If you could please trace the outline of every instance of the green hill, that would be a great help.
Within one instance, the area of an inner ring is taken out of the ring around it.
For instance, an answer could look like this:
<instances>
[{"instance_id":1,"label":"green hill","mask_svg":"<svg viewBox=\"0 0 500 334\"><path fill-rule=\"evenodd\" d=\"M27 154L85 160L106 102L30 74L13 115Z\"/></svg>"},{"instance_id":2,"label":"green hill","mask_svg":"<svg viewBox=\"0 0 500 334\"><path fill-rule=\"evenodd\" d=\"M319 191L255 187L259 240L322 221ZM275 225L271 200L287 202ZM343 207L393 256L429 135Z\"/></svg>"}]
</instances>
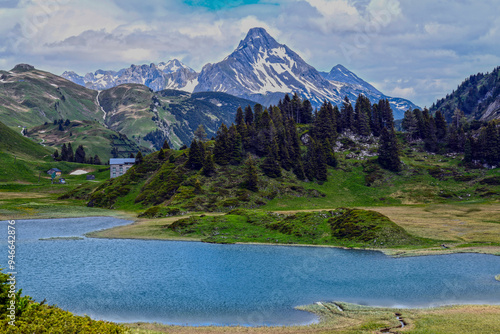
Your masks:
<instances>
[{"instance_id":1,"label":"green hill","mask_svg":"<svg viewBox=\"0 0 500 334\"><path fill-rule=\"evenodd\" d=\"M147 147L140 146L134 141L123 135L107 128L98 122L90 121L70 121L68 125L63 124L61 130L58 124L48 123L30 128L26 131L26 135L47 146L61 151L61 145L71 143L74 149L79 145L83 145L87 156L93 156L97 154L103 163L108 161L111 157L119 157L124 158L129 157L132 152L135 155L139 151L146 153L152 152Z\"/></svg>"},{"instance_id":2,"label":"green hill","mask_svg":"<svg viewBox=\"0 0 500 334\"><path fill-rule=\"evenodd\" d=\"M240 210L234 210L223 216L193 216L189 218L181 219L164 228L170 232L174 232L174 236L201 238L203 242L220 243L251 242L291 244L326 245L357 247L371 247L428 246L433 243L411 235L384 215L377 212L365 210L341 208L333 211L303 212L291 215Z\"/></svg>"},{"instance_id":3,"label":"green hill","mask_svg":"<svg viewBox=\"0 0 500 334\"><path fill-rule=\"evenodd\" d=\"M49 150L41 145L36 143L28 138L24 137L19 133L11 129L1 122L0 123L0 152L18 156L31 159L41 159L48 156L52 154L52 150Z\"/></svg>"},{"instance_id":4,"label":"green hill","mask_svg":"<svg viewBox=\"0 0 500 334\"><path fill-rule=\"evenodd\" d=\"M0 116L4 124L11 127L17 126L28 127L38 125L58 119L83 120L93 120L102 119L102 112L96 103L97 92L80 86L53 74L36 69L27 65L19 65L10 71L0 71Z\"/></svg>"}]
</instances>

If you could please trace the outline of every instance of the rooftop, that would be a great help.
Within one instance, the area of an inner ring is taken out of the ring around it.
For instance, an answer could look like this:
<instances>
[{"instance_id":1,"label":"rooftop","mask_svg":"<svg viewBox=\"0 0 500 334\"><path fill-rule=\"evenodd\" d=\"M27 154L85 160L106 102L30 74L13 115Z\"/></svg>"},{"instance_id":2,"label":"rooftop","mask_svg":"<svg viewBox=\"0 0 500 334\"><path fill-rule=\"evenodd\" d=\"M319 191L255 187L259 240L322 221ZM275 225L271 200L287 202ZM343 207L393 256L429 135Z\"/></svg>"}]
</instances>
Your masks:
<instances>
[{"instance_id":1,"label":"rooftop","mask_svg":"<svg viewBox=\"0 0 500 334\"><path fill-rule=\"evenodd\" d=\"M112 165L129 164L135 164L135 158L111 158L109 164Z\"/></svg>"}]
</instances>

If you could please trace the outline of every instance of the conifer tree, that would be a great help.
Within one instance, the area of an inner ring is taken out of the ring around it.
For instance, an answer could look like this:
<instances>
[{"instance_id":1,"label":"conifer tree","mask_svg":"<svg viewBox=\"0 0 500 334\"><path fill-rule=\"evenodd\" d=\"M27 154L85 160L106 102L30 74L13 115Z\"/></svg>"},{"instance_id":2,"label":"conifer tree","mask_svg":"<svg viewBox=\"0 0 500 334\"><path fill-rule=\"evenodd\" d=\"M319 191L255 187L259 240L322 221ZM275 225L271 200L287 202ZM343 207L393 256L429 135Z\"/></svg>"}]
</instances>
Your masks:
<instances>
[{"instance_id":1,"label":"conifer tree","mask_svg":"<svg viewBox=\"0 0 500 334\"><path fill-rule=\"evenodd\" d=\"M61 149L61 160L64 161L68 161L68 156L67 147L65 143L63 143L63 145Z\"/></svg>"},{"instance_id":2,"label":"conifer tree","mask_svg":"<svg viewBox=\"0 0 500 334\"><path fill-rule=\"evenodd\" d=\"M95 162L92 162L96 165L101 165L101 161L98 155L96 154L94 157L93 161Z\"/></svg>"},{"instance_id":3,"label":"conifer tree","mask_svg":"<svg viewBox=\"0 0 500 334\"><path fill-rule=\"evenodd\" d=\"M199 125L195 131L194 134L196 139L201 142L205 142L207 139L207 135L204 127L203 124L199 124Z\"/></svg>"},{"instance_id":4,"label":"conifer tree","mask_svg":"<svg viewBox=\"0 0 500 334\"><path fill-rule=\"evenodd\" d=\"M342 125L343 131L349 130L353 131L355 130L354 123L354 111L352 105L349 100L350 99L346 96L345 96L341 109Z\"/></svg>"},{"instance_id":5,"label":"conifer tree","mask_svg":"<svg viewBox=\"0 0 500 334\"><path fill-rule=\"evenodd\" d=\"M258 124L262 115L264 109L262 105L260 104L255 104L254 108L253 117L253 123L254 125ZM245 120L247 121L247 125L248 123L246 115L245 116Z\"/></svg>"},{"instance_id":6,"label":"conifer tree","mask_svg":"<svg viewBox=\"0 0 500 334\"><path fill-rule=\"evenodd\" d=\"M255 142L256 153L260 156L266 156L268 153L267 149L274 140L275 139L276 131L275 126L266 108L263 113L259 121L256 126L256 144Z\"/></svg>"},{"instance_id":7,"label":"conifer tree","mask_svg":"<svg viewBox=\"0 0 500 334\"><path fill-rule=\"evenodd\" d=\"M72 162L74 161L74 151L73 151L71 143L68 143L67 150L67 160L65 161Z\"/></svg>"},{"instance_id":8,"label":"conifer tree","mask_svg":"<svg viewBox=\"0 0 500 334\"><path fill-rule=\"evenodd\" d=\"M143 156L141 152L142 151L138 151L138 153L136 155L135 160L136 164L141 164L143 161Z\"/></svg>"},{"instance_id":9,"label":"conifer tree","mask_svg":"<svg viewBox=\"0 0 500 334\"><path fill-rule=\"evenodd\" d=\"M160 149L159 153L158 154L158 159L160 160L164 160L165 158L165 153L163 149Z\"/></svg>"},{"instance_id":10,"label":"conifer tree","mask_svg":"<svg viewBox=\"0 0 500 334\"><path fill-rule=\"evenodd\" d=\"M85 163L85 154L86 156L84 149L82 145L79 145L76 150L74 160L78 163Z\"/></svg>"},{"instance_id":11,"label":"conifer tree","mask_svg":"<svg viewBox=\"0 0 500 334\"><path fill-rule=\"evenodd\" d=\"M233 145L231 149L232 153L230 161L230 163L234 165L238 165L243 161L244 155L244 149L241 135L240 134L234 124L230 127L229 132L228 142Z\"/></svg>"},{"instance_id":12,"label":"conifer tree","mask_svg":"<svg viewBox=\"0 0 500 334\"><path fill-rule=\"evenodd\" d=\"M169 144L167 140L165 140L162 147L163 150L169 150L170 148Z\"/></svg>"},{"instance_id":13,"label":"conifer tree","mask_svg":"<svg viewBox=\"0 0 500 334\"><path fill-rule=\"evenodd\" d=\"M212 154L206 154L206 157L204 161L203 166L202 172L205 176L209 177L215 174L216 170L215 169L214 159Z\"/></svg>"},{"instance_id":14,"label":"conifer tree","mask_svg":"<svg viewBox=\"0 0 500 334\"><path fill-rule=\"evenodd\" d=\"M249 191L257 192L258 190L258 179L257 168L255 162L250 154L248 154L245 163L244 186L245 184L246 189L251 190Z\"/></svg>"},{"instance_id":15,"label":"conifer tree","mask_svg":"<svg viewBox=\"0 0 500 334\"><path fill-rule=\"evenodd\" d=\"M225 124L222 123L217 132L213 153L214 155L214 160L217 164L222 165L226 165L230 162L232 154L231 144L229 142L229 132Z\"/></svg>"},{"instance_id":16,"label":"conifer tree","mask_svg":"<svg viewBox=\"0 0 500 334\"><path fill-rule=\"evenodd\" d=\"M272 144L268 145L267 152L268 152L262 164L261 163L261 168L264 174L272 178L276 178L281 176L281 168L278 159L278 152L276 140L273 140Z\"/></svg>"},{"instance_id":17,"label":"conifer tree","mask_svg":"<svg viewBox=\"0 0 500 334\"><path fill-rule=\"evenodd\" d=\"M411 142L411 141L419 139L419 132L417 120L414 113L410 110L407 110L404 115L404 117L402 123L402 127L403 129L406 133L406 137L407 141Z\"/></svg>"},{"instance_id":18,"label":"conifer tree","mask_svg":"<svg viewBox=\"0 0 500 334\"><path fill-rule=\"evenodd\" d=\"M322 182L327 180L327 163L326 150L322 144L318 142L316 142L314 147L316 163L316 176L317 180Z\"/></svg>"},{"instance_id":19,"label":"conifer tree","mask_svg":"<svg viewBox=\"0 0 500 334\"><path fill-rule=\"evenodd\" d=\"M129 158L135 158L134 154L131 152L129 156Z\"/></svg>"},{"instance_id":20,"label":"conifer tree","mask_svg":"<svg viewBox=\"0 0 500 334\"><path fill-rule=\"evenodd\" d=\"M193 139L192 143L191 144L188 156L187 167L194 170L198 170L202 168L204 160L204 153L203 142Z\"/></svg>"},{"instance_id":21,"label":"conifer tree","mask_svg":"<svg viewBox=\"0 0 500 334\"><path fill-rule=\"evenodd\" d=\"M313 119L313 109L311 104L309 100L304 100L304 102L303 102L300 114L300 118L299 122L305 124L307 124L312 123Z\"/></svg>"},{"instance_id":22,"label":"conifer tree","mask_svg":"<svg viewBox=\"0 0 500 334\"><path fill-rule=\"evenodd\" d=\"M393 129L387 129L385 126L382 130L379 142L378 163L385 169L396 172L401 170L401 162L399 158L399 151L396 137L395 133Z\"/></svg>"},{"instance_id":23,"label":"conifer tree","mask_svg":"<svg viewBox=\"0 0 500 334\"><path fill-rule=\"evenodd\" d=\"M331 166L332 167L337 167L338 163L336 158L335 155L332 145L331 145L329 140L328 139L324 141L322 145L323 152L324 152L327 165Z\"/></svg>"},{"instance_id":24,"label":"conifer tree","mask_svg":"<svg viewBox=\"0 0 500 334\"><path fill-rule=\"evenodd\" d=\"M245 124L248 126L253 124L254 122L254 113L253 113L251 108L245 108L244 119ZM257 106L254 106L254 110L256 107ZM240 109L241 109L241 107L237 108ZM238 121L239 120L235 121L238 122Z\"/></svg>"},{"instance_id":25,"label":"conifer tree","mask_svg":"<svg viewBox=\"0 0 500 334\"><path fill-rule=\"evenodd\" d=\"M379 137L381 133L382 127L382 122L381 115L379 109L379 107L377 103L376 103L372 105L372 114L370 127L372 132L375 137Z\"/></svg>"},{"instance_id":26,"label":"conifer tree","mask_svg":"<svg viewBox=\"0 0 500 334\"><path fill-rule=\"evenodd\" d=\"M434 118L436 127L436 131L437 141L441 141L445 139L447 134L447 124L445 119L441 111L439 109L436 113Z\"/></svg>"},{"instance_id":27,"label":"conifer tree","mask_svg":"<svg viewBox=\"0 0 500 334\"><path fill-rule=\"evenodd\" d=\"M316 144L313 138L312 137L307 147L307 151L305 160L304 171L306 177L308 181L312 181L315 179L316 175L317 166L316 165L315 152L315 148Z\"/></svg>"},{"instance_id":28,"label":"conifer tree","mask_svg":"<svg viewBox=\"0 0 500 334\"><path fill-rule=\"evenodd\" d=\"M484 130L486 140L484 149L485 153L485 158L486 162L490 165L497 165L499 161L499 143L500 145L498 130L494 121L490 121Z\"/></svg>"},{"instance_id":29,"label":"conifer tree","mask_svg":"<svg viewBox=\"0 0 500 334\"><path fill-rule=\"evenodd\" d=\"M53 156L54 160L58 161L59 159L59 153L57 149L56 149L54 153L53 152Z\"/></svg>"}]
</instances>

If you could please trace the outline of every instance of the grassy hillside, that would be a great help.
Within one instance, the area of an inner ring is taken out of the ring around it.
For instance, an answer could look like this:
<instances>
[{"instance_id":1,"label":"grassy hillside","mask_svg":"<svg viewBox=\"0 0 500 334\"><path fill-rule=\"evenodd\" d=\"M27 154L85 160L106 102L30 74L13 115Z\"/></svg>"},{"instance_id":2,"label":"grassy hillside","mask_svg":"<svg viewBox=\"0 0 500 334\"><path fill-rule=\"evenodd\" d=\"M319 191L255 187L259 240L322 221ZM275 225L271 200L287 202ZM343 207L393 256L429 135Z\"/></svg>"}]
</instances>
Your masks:
<instances>
[{"instance_id":1,"label":"grassy hillside","mask_svg":"<svg viewBox=\"0 0 500 334\"><path fill-rule=\"evenodd\" d=\"M108 161L113 157L128 157L132 153L135 155L139 151L146 153L150 152L148 148L138 146L138 144L124 135L118 133L105 127L101 123L92 121L71 121L68 126L64 125L62 132L59 128L59 125L55 125L50 123L29 128L26 132L27 136L53 149L58 149L60 154L61 146L65 143L71 143L74 150L79 145L83 145L86 151L87 157L91 156L98 155L103 163ZM116 150L116 154L112 154Z\"/></svg>"},{"instance_id":2,"label":"grassy hillside","mask_svg":"<svg viewBox=\"0 0 500 334\"><path fill-rule=\"evenodd\" d=\"M0 152L18 156L26 158L37 159L41 159L48 156L48 155L52 154L52 150L46 148L30 139L23 136L19 133L11 129L1 122L0 123Z\"/></svg>"},{"instance_id":3,"label":"grassy hillside","mask_svg":"<svg viewBox=\"0 0 500 334\"><path fill-rule=\"evenodd\" d=\"M58 76L40 70L28 68L28 69L17 66L12 71L0 71L0 116L3 123L10 127L19 126L29 127L38 125L58 119L83 120L91 120L102 119L102 112L98 107L96 103L97 92L80 86Z\"/></svg>"},{"instance_id":4,"label":"grassy hillside","mask_svg":"<svg viewBox=\"0 0 500 334\"><path fill-rule=\"evenodd\" d=\"M173 90L166 90L158 92L154 92L144 85L132 84L125 84L107 90L100 93L99 98L100 104L107 113L106 124L112 129L122 133L133 139L140 144L160 148L166 138L168 139L172 147L178 148L184 144L189 145L193 137L193 133L200 124L204 125L208 137L214 136L218 128L222 122L229 124L233 122L236 109L240 106L254 105L254 102L238 98L227 94L210 92L192 94L185 92Z\"/></svg>"},{"instance_id":5,"label":"grassy hillside","mask_svg":"<svg viewBox=\"0 0 500 334\"><path fill-rule=\"evenodd\" d=\"M216 166L216 174L210 177L204 176L201 172L188 169L184 165L187 159L187 151L168 150L164 161L158 159L158 152L147 156L142 166L136 166L123 176L100 185L97 189L77 189L75 193L67 196L82 199L100 207L120 209L130 209L147 217L162 217L183 212L216 211L229 211L235 208L259 208L275 211L306 210L313 209L330 209L338 207L402 205L449 203L478 203L498 201L500 197L500 179L496 170L472 169L461 166L461 156L451 156L433 155L423 152L417 144L407 147L402 157L403 171L396 173L381 169L374 158L360 160L350 158L357 147L338 155L339 167L328 169L328 181L322 183L298 181L292 173L283 171L283 176L278 178L268 178L259 169L258 180L259 192L253 192L244 188L244 169L240 166ZM257 165L263 163L257 159Z\"/></svg>"}]
</instances>

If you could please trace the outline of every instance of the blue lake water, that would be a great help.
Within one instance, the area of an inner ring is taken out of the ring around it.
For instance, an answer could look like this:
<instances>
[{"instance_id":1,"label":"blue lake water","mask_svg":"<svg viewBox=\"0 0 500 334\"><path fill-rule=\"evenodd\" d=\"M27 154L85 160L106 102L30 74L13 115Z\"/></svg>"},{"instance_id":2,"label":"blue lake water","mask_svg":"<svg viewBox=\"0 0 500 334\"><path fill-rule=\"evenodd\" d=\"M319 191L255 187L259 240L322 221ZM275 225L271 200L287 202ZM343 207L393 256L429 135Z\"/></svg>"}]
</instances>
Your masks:
<instances>
[{"instance_id":1,"label":"blue lake water","mask_svg":"<svg viewBox=\"0 0 500 334\"><path fill-rule=\"evenodd\" d=\"M494 276L500 273L500 257L476 254L462 254L391 259L379 252L336 249L332 248L244 245L220 245L195 242L97 239L42 241L38 239L59 236L80 236L84 233L130 222L106 217L85 218L16 221L17 257L18 287L38 301L43 300L79 314L87 314L93 318L127 322L140 321L196 325L212 324L223 325L285 325L311 323L317 320L313 314L296 310L295 306L309 304L320 301L342 301L379 306L423 307L447 304L474 303L500 304L500 283L494 280ZM7 267L7 222L0 222L0 266Z\"/></svg>"}]
</instances>

